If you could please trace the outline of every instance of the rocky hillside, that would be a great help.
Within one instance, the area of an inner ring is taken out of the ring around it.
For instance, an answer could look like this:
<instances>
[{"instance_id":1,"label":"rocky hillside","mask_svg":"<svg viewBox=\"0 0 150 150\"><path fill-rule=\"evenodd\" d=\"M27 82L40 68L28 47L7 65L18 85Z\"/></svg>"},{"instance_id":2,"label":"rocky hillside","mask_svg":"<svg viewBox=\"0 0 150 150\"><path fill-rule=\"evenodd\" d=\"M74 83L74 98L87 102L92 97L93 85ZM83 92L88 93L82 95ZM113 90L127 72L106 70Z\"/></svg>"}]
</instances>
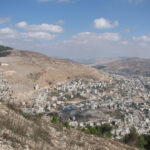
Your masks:
<instances>
[{"instance_id":1,"label":"rocky hillside","mask_svg":"<svg viewBox=\"0 0 150 150\"><path fill-rule=\"evenodd\" d=\"M51 118L49 116L41 118L37 116L30 116L23 114L18 110L16 106L5 104L2 102L0 102L0 149L3 150L58 150L111 150L136 150L136 148L133 148L115 141L103 138L96 137L91 135L87 135L76 130L69 130L64 127L57 125L55 125L50 122Z\"/></svg>"},{"instance_id":2,"label":"rocky hillside","mask_svg":"<svg viewBox=\"0 0 150 150\"><path fill-rule=\"evenodd\" d=\"M140 75L149 77L150 75L150 59L133 58L132 58L127 58L129 59L124 59L116 61L109 63L101 65L103 66L99 65L95 66L95 68L100 69L102 69L106 71L117 72L125 73L133 75L135 74L136 75Z\"/></svg>"},{"instance_id":3,"label":"rocky hillside","mask_svg":"<svg viewBox=\"0 0 150 150\"><path fill-rule=\"evenodd\" d=\"M94 69L77 64L71 63L64 60L49 57L38 53L26 51L21 51L13 50L10 55L9 55L5 57L0 57L0 64L1 62L0 71L0 78L3 79L7 79L7 80L11 86L14 91L13 95L19 99L27 99L35 92L33 88L40 89L51 86L52 84L56 84L56 82L66 82L67 80L71 80L77 78L91 78L96 79L107 80L107 78Z\"/></svg>"}]
</instances>

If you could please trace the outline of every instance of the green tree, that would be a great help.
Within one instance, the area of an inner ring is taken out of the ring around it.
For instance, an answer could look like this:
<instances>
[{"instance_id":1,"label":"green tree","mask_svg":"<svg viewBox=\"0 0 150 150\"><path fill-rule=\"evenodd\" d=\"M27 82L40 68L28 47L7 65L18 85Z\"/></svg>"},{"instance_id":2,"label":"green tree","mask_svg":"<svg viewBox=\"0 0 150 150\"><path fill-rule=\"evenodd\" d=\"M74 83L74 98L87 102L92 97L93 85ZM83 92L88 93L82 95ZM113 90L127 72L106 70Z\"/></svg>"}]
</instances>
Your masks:
<instances>
[{"instance_id":1,"label":"green tree","mask_svg":"<svg viewBox=\"0 0 150 150\"><path fill-rule=\"evenodd\" d=\"M140 148L144 148L147 144L148 143L144 137L144 135L140 135L138 138L138 147Z\"/></svg>"},{"instance_id":2,"label":"green tree","mask_svg":"<svg viewBox=\"0 0 150 150\"><path fill-rule=\"evenodd\" d=\"M68 122L66 121L65 120L62 124L62 126L67 127L65 128L70 129L70 126Z\"/></svg>"},{"instance_id":3,"label":"green tree","mask_svg":"<svg viewBox=\"0 0 150 150\"><path fill-rule=\"evenodd\" d=\"M146 134L142 135L144 139L145 143L144 141L144 147L146 150L150 150L150 135L149 134L145 135Z\"/></svg>"},{"instance_id":4,"label":"green tree","mask_svg":"<svg viewBox=\"0 0 150 150\"><path fill-rule=\"evenodd\" d=\"M54 113L53 118L51 122L55 124L59 124L59 120L57 114L55 114Z\"/></svg>"},{"instance_id":5,"label":"green tree","mask_svg":"<svg viewBox=\"0 0 150 150\"><path fill-rule=\"evenodd\" d=\"M108 137L109 139L112 135L111 131L112 131L113 128L111 128L113 127L108 124L103 124L101 127L101 132L103 137Z\"/></svg>"},{"instance_id":6,"label":"green tree","mask_svg":"<svg viewBox=\"0 0 150 150\"><path fill-rule=\"evenodd\" d=\"M137 146L138 144L138 134L135 127L133 127L130 129L130 133L127 135L125 135L124 139L123 137L123 142L131 146Z\"/></svg>"}]
</instances>

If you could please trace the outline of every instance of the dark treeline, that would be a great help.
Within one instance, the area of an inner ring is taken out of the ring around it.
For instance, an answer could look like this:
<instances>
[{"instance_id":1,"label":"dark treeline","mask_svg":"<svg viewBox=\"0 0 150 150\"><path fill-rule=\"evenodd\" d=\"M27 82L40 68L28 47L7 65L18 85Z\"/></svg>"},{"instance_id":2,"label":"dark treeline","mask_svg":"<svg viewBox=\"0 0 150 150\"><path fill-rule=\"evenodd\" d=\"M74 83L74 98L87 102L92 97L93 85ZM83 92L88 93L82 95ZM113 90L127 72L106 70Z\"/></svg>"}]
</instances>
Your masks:
<instances>
[{"instance_id":1,"label":"dark treeline","mask_svg":"<svg viewBox=\"0 0 150 150\"><path fill-rule=\"evenodd\" d=\"M9 50L13 50L13 48L5 46L0 45L0 53L2 51Z\"/></svg>"},{"instance_id":2,"label":"dark treeline","mask_svg":"<svg viewBox=\"0 0 150 150\"><path fill-rule=\"evenodd\" d=\"M9 51L14 49L13 48L5 46L0 45L0 57L4 57L10 54L11 52Z\"/></svg>"}]
</instances>

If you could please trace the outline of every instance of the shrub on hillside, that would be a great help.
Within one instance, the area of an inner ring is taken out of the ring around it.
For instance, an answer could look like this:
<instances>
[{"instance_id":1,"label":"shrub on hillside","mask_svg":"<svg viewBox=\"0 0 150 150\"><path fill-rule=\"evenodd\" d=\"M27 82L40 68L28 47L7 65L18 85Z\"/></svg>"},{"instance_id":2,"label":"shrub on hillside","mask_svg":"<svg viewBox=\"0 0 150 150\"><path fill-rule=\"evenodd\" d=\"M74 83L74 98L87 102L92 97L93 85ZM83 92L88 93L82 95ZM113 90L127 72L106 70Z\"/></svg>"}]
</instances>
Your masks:
<instances>
[{"instance_id":1,"label":"shrub on hillside","mask_svg":"<svg viewBox=\"0 0 150 150\"><path fill-rule=\"evenodd\" d=\"M53 118L51 122L55 124L59 124L59 120L57 114L55 114L54 113Z\"/></svg>"}]
</instances>

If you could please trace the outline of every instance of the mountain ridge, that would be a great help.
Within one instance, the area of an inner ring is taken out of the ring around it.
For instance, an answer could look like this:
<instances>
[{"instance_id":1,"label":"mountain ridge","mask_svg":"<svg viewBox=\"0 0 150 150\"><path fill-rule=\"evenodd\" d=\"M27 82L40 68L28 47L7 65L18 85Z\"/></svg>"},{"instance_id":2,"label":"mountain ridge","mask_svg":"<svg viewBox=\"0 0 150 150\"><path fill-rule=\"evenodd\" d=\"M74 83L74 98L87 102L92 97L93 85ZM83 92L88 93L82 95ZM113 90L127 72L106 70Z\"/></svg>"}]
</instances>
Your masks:
<instances>
[{"instance_id":1,"label":"mountain ridge","mask_svg":"<svg viewBox=\"0 0 150 150\"><path fill-rule=\"evenodd\" d=\"M101 70L101 65L97 65L93 67L99 69L100 67L100 70L108 71L113 72L128 73L126 74L133 75L139 75L143 76L150 77L150 59L141 58L136 57L130 58L114 61L110 63L105 64L104 63L102 68Z\"/></svg>"}]
</instances>

